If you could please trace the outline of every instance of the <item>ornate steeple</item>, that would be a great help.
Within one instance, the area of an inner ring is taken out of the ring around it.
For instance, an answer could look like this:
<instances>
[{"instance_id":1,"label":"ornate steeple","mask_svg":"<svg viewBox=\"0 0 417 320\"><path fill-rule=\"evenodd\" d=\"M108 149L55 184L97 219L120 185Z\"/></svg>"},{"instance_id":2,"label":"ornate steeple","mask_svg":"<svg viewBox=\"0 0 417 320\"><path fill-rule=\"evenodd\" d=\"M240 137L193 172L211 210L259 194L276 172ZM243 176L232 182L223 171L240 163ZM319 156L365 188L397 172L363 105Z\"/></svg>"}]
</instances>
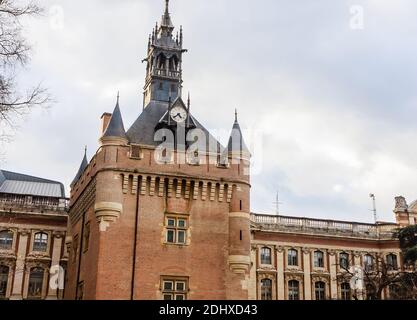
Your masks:
<instances>
[{"instance_id":1,"label":"ornate steeple","mask_svg":"<svg viewBox=\"0 0 417 320\"><path fill-rule=\"evenodd\" d=\"M235 111L235 120L233 125L231 134L229 140L227 150L229 154L229 156L246 159L244 158L250 158L250 152L248 148L245 143L241 129L238 121L237 108Z\"/></svg>"},{"instance_id":2,"label":"ornate steeple","mask_svg":"<svg viewBox=\"0 0 417 320\"><path fill-rule=\"evenodd\" d=\"M172 102L181 96L182 86L182 54L187 51L183 47L183 40L182 27L176 38L173 34L174 28L169 11L169 0L165 0L165 9L160 24L157 23L155 28L149 38L147 58L142 61L147 61L147 69L144 90L144 107L148 106L150 102L154 101L159 102L168 103L170 97Z\"/></svg>"}]
</instances>

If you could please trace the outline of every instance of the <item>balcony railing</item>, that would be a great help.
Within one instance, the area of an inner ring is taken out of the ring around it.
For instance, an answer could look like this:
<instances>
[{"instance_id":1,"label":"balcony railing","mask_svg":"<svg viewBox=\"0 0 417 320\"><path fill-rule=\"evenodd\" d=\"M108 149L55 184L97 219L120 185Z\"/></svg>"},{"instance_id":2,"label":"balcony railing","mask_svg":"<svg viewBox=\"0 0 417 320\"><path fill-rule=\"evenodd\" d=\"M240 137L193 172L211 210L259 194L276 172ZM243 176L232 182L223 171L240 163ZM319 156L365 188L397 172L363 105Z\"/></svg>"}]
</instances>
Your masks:
<instances>
[{"instance_id":1,"label":"balcony railing","mask_svg":"<svg viewBox=\"0 0 417 320\"><path fill-rule=\"evenodd\" d=\"M68 199L56 199L37 197L26 196L14 195L9 195L5 196L0 196L0 210L2 209L23 210L33 212L55 211L64 212L68 209L68 205L69 203Z\"/></svg>"},{"instance_id":2,"label":"balcony railing","mask_svg":"<svg viewBox=\"0 0 417 320\"><path fill-rule=\"evenodd\" d=\"M181 73L178 71L174 71L163 69L155 69L157 68L153 69L153 75L158 76L174 78L178 79L179 78L180 78Z\"/></svg>"},{"instance_id":3,"label":"balcony railing","mask_svg":"<svg viewBox=\"0 0 417 320\"><path fill-rule=\"evenodd\" d=\"M306 233L310 232L315 233L330 234L335 235L339 234L371 238L391 238L398 227L399 226L393 223L373 224L360 223L340 221L303 218L283 216L277 216L257 214L251 214L251 220L263 229L269 230L288 231L298 231Z\"/></svg>"}]
</instances>

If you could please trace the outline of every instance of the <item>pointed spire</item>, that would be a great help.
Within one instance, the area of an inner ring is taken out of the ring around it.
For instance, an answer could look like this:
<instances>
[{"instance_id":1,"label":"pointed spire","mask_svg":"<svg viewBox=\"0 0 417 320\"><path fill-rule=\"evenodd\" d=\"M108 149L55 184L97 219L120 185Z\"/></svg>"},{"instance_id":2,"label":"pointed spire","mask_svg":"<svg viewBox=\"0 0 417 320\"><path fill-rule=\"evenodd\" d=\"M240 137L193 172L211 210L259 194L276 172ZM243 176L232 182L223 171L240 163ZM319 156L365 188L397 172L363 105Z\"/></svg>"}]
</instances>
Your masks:
<instances>
[{"instance_id":1,"label":"pointed spire","mask_svg":"<svg viewBox=\"0 0 417 320\"><path fill-rule=\"evenodd\" d=\"M72 186L78 182L78 181L81 177L88 165L87 154L87 146L85 146L85 153L78 171L74 179L71 184L71 186Z\"/></svg>"},{"instance_id":2,"label":"pointed spire","mask_svg":"<svg viewBox=\"0 0 417 320\"><path fill-rule=\"evenodd\" d=\"M169 8L169 0L165 0L166 4L165 7L165 11L162 17L161 24L161 29L166 30L166 29L168 30L168 34L170 34L174 28L173 24L170 17Z\"/></svg>"},{"instance_id":3,"label":"pointed spire","mask_svg":"<svg viewBox=\"0 0 417 320\"><path fill-rule=\"evenodd\" d=\"M238 121L238 116L237 109L235 109L235 120L233 125L231 134L229 140L227 149L229 153L239 153L240 155L241 156L250 155L250 152L244 141L243 135Z\"/></svg>"},{"instance_id":4,"label":"pointed spire","mask_svg":"<svg viewBox=\"0 0 417 320\"><path fill-rule=\"evenodd\" d=\"M103 135L103 137L116 137L127 138L120 110L119 103L120 95L118 91L117 98L117 102L111 118L106 130Z\"/></svg>"}]
</instances>

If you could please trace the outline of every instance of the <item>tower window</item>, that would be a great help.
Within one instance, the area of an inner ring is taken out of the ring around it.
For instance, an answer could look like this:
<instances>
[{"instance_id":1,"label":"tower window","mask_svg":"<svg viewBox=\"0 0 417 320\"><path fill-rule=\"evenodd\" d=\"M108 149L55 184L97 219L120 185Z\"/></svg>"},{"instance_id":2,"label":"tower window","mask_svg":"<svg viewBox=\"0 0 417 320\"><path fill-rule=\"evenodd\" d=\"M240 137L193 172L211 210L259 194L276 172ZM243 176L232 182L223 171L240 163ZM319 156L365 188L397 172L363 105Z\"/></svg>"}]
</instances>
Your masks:
<instances>
[{"instance_id":1,"label":"tower window","mask_svg":"<svg viewBox=\"0 0 417 320\"><path fill-rule=\"evenodd\" d=\"M167 216L165 224L166 228L166 243L171 244L186 245L187 241L188 219L183 217L175 216Z\"/></svg>"},{"instance_id":2,"label":"tower window","mask_svg":"<svg viewBox=\"0 0 417 320\"><path fill-rule=\"evenodd\" d=\"M159 88L157 89L162 90L163 90L163 82L159 82Z\"/></svg>"},{"instance_id":3,"label":"tower window","mask_svg":"<svg viewBox=\"0 0 417 320\"><path fill-rule=\"evenodd\" d=\"M83 246L84 244L84 249L83 251L84 253L88 251L89 247L90 233L90 222L87 222L84 227L84 241Z\"/></svg>"},{"instance_id":4,"label":"tower window","mask_svg":"<svg viewBox=\"0 0 417 320\"><path fill-rule=\"evenodd\" d=\"M171 92L175 92L174 93L178 90L176 90L176 86L177 85L173 84L171 86Z\"/></svg>"}]
</instances>

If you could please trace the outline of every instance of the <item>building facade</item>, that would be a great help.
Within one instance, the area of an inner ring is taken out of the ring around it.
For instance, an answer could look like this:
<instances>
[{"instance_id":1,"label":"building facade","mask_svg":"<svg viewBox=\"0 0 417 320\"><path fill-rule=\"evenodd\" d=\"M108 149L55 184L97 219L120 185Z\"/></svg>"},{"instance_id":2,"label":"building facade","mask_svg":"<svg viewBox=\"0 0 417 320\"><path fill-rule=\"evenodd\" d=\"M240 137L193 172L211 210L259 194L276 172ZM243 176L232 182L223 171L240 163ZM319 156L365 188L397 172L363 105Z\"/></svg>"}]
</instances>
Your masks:
<instances>
[{"instance_id":1,"label":"building facade","mask_svg":"<svg viewBox=\"0 0 417 320\"><path fill-rule=\"evenodd\" d=\"M63 185L58 182L11 172L0 170L0 299L59 299L63 297L64 272L67 260L67 252L64 245L67 223L67 202Z\"/></svg>"},{"instance_id":2,"label":"building facade","mask_svg":"<svg viewBox=\"0 0 417 320\"><path fill-rule=\"evenodd\" d=\"M143 109L132 126L126 131L124 126L118 97L113 113L104 113L102 117L100 146L89 162L86 154L71 187L67 242L69 250L68 269L65 293L65 299L176 299L351 299L349 283L337 281L341 271L339 262L362 265L371 263L376 253L396 264L397 269L403 269L398 241L393 239L393 230L415 222L415 215L402 198L397 198L396 213L398 223L362 224L358 223L250 214L250 154L245 144L236 114L228 145L224 148L191 113L191 102L189 98L184 103L182 91L183 31L175 36L167 1L162 19L149 36L147 57L143 61L147 63L143 99ZM389 292L384 292L384 297L389 297Z\"/></svg>"}]
</instances>

